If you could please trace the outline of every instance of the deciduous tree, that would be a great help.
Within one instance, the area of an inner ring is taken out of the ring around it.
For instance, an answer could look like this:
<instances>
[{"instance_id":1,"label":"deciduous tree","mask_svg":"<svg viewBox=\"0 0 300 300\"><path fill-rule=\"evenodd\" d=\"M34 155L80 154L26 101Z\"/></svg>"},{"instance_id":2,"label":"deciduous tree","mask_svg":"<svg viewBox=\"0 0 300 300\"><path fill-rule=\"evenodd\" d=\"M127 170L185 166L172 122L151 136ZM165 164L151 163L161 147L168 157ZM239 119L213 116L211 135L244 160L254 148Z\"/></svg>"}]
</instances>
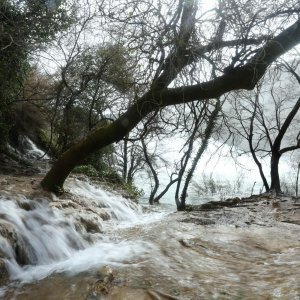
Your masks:
<instances>
[{"instance_id":1,"label":"deciduous tree","mask_svg":"<svg viewBox=\"0 0 300 300\"><path fill-rule=\"evenodd\" d=\"M70 171L88 155L101 148L120 140L125 136L142 120L154 111L174 105L195 101L205 101L209 99L215 99L231 91L243 89L248 90L253 89L270 66L276 59L285 54L300 42L300 20L298 19L299 5L297 1L290 3L290 8L281 10L277 4L272 12L268 7L268 1L264 1L263 6L258 6L256 11L247 10L248 1L228 1L230 5L220 6L214 15L217 19L218 25L225 20L227 31L223 29L221 34L219 28L208 27L209 22L198 12L197 1L187 1L181 0L170 10L170 14L163 14L163 8L155 10L155 5L151 2L138 3L134 2L122 2L115 11L103 9L103 17L117 25L124 28L124 45L140 59L137 63L137 75L143 74L144 86L139 91L135 100L122 115L112 122L92 132L86 139L67 150L57 161L41 182L44 189L52 191L60 190ZM212 79L205 80L203 75L199 74L191 85L178 85L177 78L182 74L188 74L191 68L201 68L206 72L212 72L212 65L217 77L207 76ZM219 63L217 55L218 51L227 51L227 56ZM153 15L153 22L157 22L157 27L144 21ZM238 18L239 22L233 21L232 16ZM282 22L291 25L282 26Z\"/></svg>"}]
</instances>

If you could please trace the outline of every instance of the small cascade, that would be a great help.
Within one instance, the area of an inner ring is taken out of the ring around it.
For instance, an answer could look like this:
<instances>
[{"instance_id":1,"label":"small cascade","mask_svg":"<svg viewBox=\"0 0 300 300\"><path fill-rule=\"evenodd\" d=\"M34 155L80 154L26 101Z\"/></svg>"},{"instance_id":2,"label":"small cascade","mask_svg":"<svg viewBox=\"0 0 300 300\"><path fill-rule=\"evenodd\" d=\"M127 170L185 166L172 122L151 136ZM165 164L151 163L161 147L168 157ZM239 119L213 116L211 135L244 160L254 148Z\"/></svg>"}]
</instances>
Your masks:
<instances>
[{"instance_id":1,"label":"small cascade","mask_svg":"<svg viewBox=\"0 0 300 300\"><path fill-rule=\"evenodd\" d=\"M0 197L0 268L4 264L9 273L10 279L25 282L41 279L55 272L67 272L76 273L107 264L113 265L115 264L122 265L122 261L127 261L144 252L149 251L149 245L141 241L119 241L114 236L113 240L103 233L103 219L113 219L133 224L142 218L141 208L136 204L119 196L88 183L77 179L70 179L65 186L73 192L67 195L68 198L57 199L54 195L52 200L39 198L29 199L23 196L12 195L8 192Z\"/></svg>"},{"instance_id":2,"label":"small cascade","mask_svg":"<svg viewBox=\"0 0 300 300\"><path fill-rule=\"evenodd\" d=\"M126 199L119 195L99 188L92 184L87 181L83 181L76 179L71 179L66 182L65 187L70 190L74 194L78 196L82 197L82 200L92 204L97 207L102 207L107 211L110 216L110 218L114 218L120 221L135 221L139 219L139 216L142 212L141 207L130 200Z\"/></svg>"},{"instance_id":3,"label":"small cascade","mask_svg":"<svg viewBox=\"0 0 300 300\"><path fill-rule=\"evenodd\" d=\"M88 244L80 235L76 230L74 224L71 219L67 219L59 211L51 209L46 201L40 202L20 197L17 202L6 198L0 198L0 229L1 233L0 242L0 253L4 253L4 260L12 278L16 277L22 270L22 266L47 264L67 258L80 249L84 249Z\"/></svg>"},{"instance_id":4,"label":"small cascade","mask_svg":"<svg viewBox=\"0 0 300 300\"><path fill-rule=\"evenodd\" d=\"M27 147L27 156L30 158L34 159L38 159L47 160L51 158L44 152L44 151L40 149L35 145L31 139L25 136L24 139L25 142Z\"/></svg>"}]
</instances>

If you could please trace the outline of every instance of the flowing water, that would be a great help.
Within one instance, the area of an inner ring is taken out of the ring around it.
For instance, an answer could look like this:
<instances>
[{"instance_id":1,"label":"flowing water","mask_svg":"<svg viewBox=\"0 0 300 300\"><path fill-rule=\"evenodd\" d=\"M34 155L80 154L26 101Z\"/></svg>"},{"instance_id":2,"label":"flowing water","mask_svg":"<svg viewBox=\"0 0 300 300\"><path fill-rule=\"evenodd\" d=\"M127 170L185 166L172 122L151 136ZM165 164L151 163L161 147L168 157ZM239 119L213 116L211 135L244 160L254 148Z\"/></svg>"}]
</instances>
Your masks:
<instances>
[{"instance_id":1,"label":"flowing water","mask_svg":"<svg viewBox=\"0 0 300 300\"><path fill-rule=\"evenodd\" d=\"M195 215L187 213L175 213L172 206L143 207L85 181L73 179L68 181L67 188L73 192L62 199L53 198L50 202L48 197L41 194L18 194L12 186L1 193L0 206L0 227L2 236L0 240L0 253L10 274L10 281L0 289L0 298L7 299L172 299L300 299L300 236L299 225L283 223L271 218L274 213L270 210L270 222L259 225L248 225L244 222L251 213L242 208L242 217L236 218L238 223L226 223L226 219L219 215L217 224L207 223L187 222ZM97 294L95 286L99 280L99 272L106 265L113 270L114 278L110 292ZM258 212L263 220L266 215ZM226 214L226 209L218 214ZM103 221L106 217L110 220Z\"/></svg>"}]
</instances>

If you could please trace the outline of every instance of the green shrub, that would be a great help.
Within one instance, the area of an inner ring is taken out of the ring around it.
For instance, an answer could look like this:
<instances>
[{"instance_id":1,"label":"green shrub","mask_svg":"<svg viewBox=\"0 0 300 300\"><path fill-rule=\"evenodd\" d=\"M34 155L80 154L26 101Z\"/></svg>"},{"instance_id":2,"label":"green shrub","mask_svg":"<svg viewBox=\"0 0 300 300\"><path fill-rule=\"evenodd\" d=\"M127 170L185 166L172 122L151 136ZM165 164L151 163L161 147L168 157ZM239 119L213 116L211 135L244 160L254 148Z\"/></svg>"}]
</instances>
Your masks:
<instances>
[{"instance_id":1,"label":"green shrub","mask_svg":"<svg viewBox=\"0 0 300 300\"><path fill-rule=\"evenodd\" d=\"M113 169L112 168L108 168L103 172L99 172L101 177L106 181L107 181L114 184L123 184L124 182L123 178Z\"/></svg>"},{"instance_id":2,"label":"green shrub","mask_svg":"<svg viewBox=\"0 0 300 300\"><path fill-rule=\"evenodd\" d=\"M99 173L98 172L93 166L89 165L82 165L80 166L76 166L78 167L74 168L73 172L79 174L83 174L90 177L99 177Z\"/></svg>"},{"instance_id":3,"label":"green shrub","mask_svg":"<svg viewBox=\"0 0 300 300\"><path fill-rule=\"evenodd\" d=\"M144 191L142 189L138 189L135 185L130 183L126 183L124 182L122 186L123 189L125 190L129 197L133 199L137 199L144 195Z\"/></svg>"}]
</instances>

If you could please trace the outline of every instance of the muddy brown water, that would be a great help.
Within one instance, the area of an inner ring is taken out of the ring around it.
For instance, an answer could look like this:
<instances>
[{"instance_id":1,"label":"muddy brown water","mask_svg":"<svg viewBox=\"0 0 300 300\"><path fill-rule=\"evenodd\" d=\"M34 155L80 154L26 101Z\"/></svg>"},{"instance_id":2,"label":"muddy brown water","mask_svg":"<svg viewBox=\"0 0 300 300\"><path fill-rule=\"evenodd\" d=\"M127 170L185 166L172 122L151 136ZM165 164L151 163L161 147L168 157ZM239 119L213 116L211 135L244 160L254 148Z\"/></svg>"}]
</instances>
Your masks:
<instances>
[{"instance_id":1,"label":"muddy brown water","mask_svg":"<svg viewBox=\"0 0 300 300\"><path fill-rule=\"evenodd\" d=\"M147 250L122 262L122 266L111 265L107 262L107 266L112 268L113 278L107 285L103 284L103 275L100 270L102 266L75 275L65 274L54 274L42 280L27 284L12 283L2 295L3 299L27 300L32 299L119 299L123 300L158 299L300 299L300 226L296 224L299 219L298 201L284 199L275 200L266 198L257 203L220 208L214 211L210 210L166 214L160 219L130 226L111 227L108 221L104 235L117 242L124 241L145 242L148 246Z\"/></svg>"},{"instance_id":2,"label":"muddy brown water","mask_svg":"<svg viewBox=\"0 0 300 300\"><path fill-rule=\"evenodd\" d=\"M111 234L117 239L141 239L148 242L151 246L148 252L134 259L128 260L122 268L114 268L114 279L108 295L101 293L93 292L97 282L97 274L91 274L87 272L71 277L59 275L51 277L30 285L18 287L15 291L11 291L8 299L87 299L173 299L168 296L180 299L300 299L300 234L298 225L280 223L270 227L254 225L246 227L238 227L231 225L212 225L204 226L180 221L187 216L181 213L169 215L159 222L152 223L142 227L138 226L120 230Z\"/></svg>"}]
</instances>

